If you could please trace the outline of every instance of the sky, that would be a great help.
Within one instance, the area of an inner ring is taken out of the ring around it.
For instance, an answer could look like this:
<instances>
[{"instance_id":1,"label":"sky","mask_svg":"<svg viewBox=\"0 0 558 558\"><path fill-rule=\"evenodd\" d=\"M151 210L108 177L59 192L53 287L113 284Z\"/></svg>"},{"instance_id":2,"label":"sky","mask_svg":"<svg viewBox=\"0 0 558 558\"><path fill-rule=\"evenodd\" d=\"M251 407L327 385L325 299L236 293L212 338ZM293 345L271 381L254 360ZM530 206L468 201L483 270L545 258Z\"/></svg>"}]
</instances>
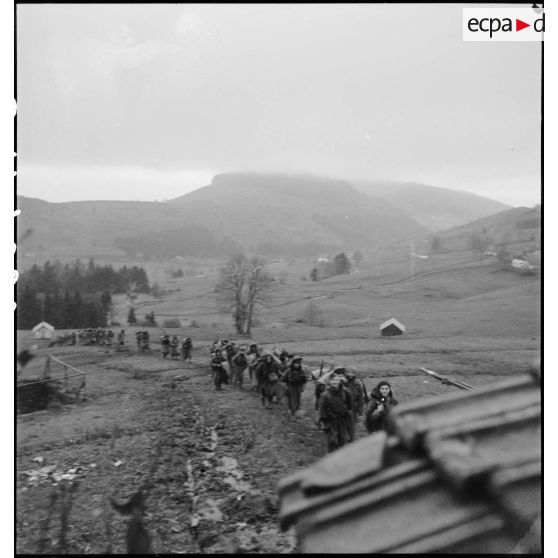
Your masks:
<instances>
[{"instance_id":1,"label":"sky","mask_svg":"<svg viewBox=\"0 0 558 558\"><path fill-rule=\"evenodd\" d=\"M541 50L539 42L462 42L462 6L433 4L275 4L202 5L190 4L107 4L77 5L31 4L17 6L18 193L54 202L89 199L168 200L210 183L215 173L239 171L303 172L349 179L405 180L468 191L514 205L532 205L540 202L540 124Z\"/></svg>"}]
</instances>

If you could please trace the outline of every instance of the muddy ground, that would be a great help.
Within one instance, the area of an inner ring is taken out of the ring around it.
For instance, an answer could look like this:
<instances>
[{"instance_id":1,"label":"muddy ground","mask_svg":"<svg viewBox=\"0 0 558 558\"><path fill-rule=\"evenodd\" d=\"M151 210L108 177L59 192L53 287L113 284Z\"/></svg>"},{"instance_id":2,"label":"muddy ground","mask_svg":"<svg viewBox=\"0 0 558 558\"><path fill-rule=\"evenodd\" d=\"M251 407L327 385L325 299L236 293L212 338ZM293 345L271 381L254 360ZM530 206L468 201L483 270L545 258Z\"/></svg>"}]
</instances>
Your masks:
<instances>
[{"instance_id":1,"label":"muddy ground","mask_svg":"<svg viewBox=\"0 0 558 558\"><path fill-rule=\"evenodd\" d=\"M254 392L226 386L222 393L211 389L206 357L196 356L192 364L162 360L159 354L139 356L132 352L125 355L86 348L65 351L61 358L88 371L88 402L18 416L17 441L17 552L124 553L126 518L118 515L109 505L108 498L124 499L144 484L150 485L147 501L146 525L156 552L292 552L296 546L292 533L280 533L277 524L278 500L275 485L282 476L311 463L323 454L323 441L309 414L290 421L284 402L265 410ZM67 510L65 541L61 539L63 507Z\"/></svg>"},{"instance_id":2,"label":"muddy ground","mask_svg":"<svg viewBox=\"0 0 558 558\"><path fill-rule=\"evenodd\" d=\"M49 350L65 362L87 372L87 400L77 404L53 408L17 417L16 552L23 553L124 553L127 520L110 507L109 497L123 500L142 487L148 486L145 525L153 540L153 551L163 553L221 552L286 553L297 551L293 532L282 533L278 526L277 483L282 477L308 465L325 455L324 437L315 424L313 385L309 383L303 395L303 411L295 420L291 419L284 401L266 410L253 390L228 385L221 393L212 389L208 364L209 339L196 342L192 363L162 359L158 344L154 344L152 354L139 355L132 346L125 353L94 347L61 347ZM452 392L456 389L439 383L418 372L412 363L422 363L479 387L522 371L535 353L536 341L529 339L497 342L484 339L445 340L445 351L431 349L425 340L376 341L372 344L354 338L329 341L329 359L355 367L369 389L382 377L388 377L400 401ZM289 349L303 355L309 370L318 366L326 348L322 341L287 343ZM24 377L41 373L48 349L43 348L26 368ZM61 367L53 363L51 373L54 378L61 375ZM365 436L363 424L359 424L358 436Z\"/></svg>"}]
</instances>

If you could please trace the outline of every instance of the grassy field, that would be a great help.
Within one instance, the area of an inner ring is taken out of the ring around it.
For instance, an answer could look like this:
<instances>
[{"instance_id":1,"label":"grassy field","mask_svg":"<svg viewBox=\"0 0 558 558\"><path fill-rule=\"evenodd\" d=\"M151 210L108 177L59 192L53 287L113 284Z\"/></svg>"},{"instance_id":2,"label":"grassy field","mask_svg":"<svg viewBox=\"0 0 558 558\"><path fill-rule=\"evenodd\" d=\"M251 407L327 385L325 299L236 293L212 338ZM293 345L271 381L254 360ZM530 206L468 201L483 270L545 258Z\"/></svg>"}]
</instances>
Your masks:
<instances>
[{"instance_id":1,"label":"grassy field","mask_svg":"<svg viewBox=\"0 0 558 558\"><path fill-rule=\"evenodd\" d=\"M424 366L479 387L526 371L540 356L540 284L537 277L521 276L501 269L497 262L476 262L467 254L447 255L416 261L414 276L410 277L408 255L403 249L370 254L357 272L316 282L307 281L313 261L270 261L269 270L278 280L272 296L259 311L251 339L236 339L230 316L218 312L213 291L217 275L216 264L198 264L199 276L170 280L164 266L149 268L150 279L173 293L156 300L143 294L135 303L137 318L153 310L159 323L176 316L183 326L167 331L194 339L193 363L162 360L158 343L161 328L151 328L153 353L139 356L135 351L134 328L126 327L129 350L124 352L93 347L35 347L36 358L25 368L24 377L40 374L47 352L87 372L87 402L17 417L17 552L124 552L125 521L111 510L107 498L128 496L147 478L154 484L149 494L146 521L156 552L292 552L297 546L291 534L278 532L276 483L284 476L324 455L324 441L316 426L312 385L303 393L303 416L291 422L283 402L265 411L254 392L227 387L222 393L211 390L208 372L208 347L213 340L226 337L241 342L255 341L267 348L282 347L303 356L307 367L342 365L353 367L369 388L382 379L388 379L401 402L455 391L418 371ZM61 472L80 468L65 540L61 547L59 511L52 503L52 494L61 489L50 481L32 482L26 473L47 465ZM382 339L378 325L392 316L407 325L406 335ZM114 297L114 319L125 324L129 304L124 298ZM323 325L305 324L309 303L319 310ZM36 346L28 331L18 332L18 347ZM207 451L208 440L218 440L212 451ZM61 374L61 368L53 366L52 375ZM192 527L194 513L200 522ZM358 436L366 435L361 424Z\"/></svg>"}]
</instances>

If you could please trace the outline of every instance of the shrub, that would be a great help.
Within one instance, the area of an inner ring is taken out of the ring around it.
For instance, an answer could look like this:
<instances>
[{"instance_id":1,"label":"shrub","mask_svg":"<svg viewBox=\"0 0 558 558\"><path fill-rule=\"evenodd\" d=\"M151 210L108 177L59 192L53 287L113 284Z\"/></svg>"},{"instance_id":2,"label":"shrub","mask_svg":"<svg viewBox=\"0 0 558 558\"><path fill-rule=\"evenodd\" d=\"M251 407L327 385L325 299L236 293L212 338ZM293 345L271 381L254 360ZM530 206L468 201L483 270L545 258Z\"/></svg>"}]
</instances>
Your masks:
<instances>
[{"instance_id":1,"label":"shrub","mask_svg":"<svg viewBox=\"0 0 558 558\"><path fill-rule=\"evenodd\" d=\"M191 320L190 325L191 328L199 328L200 326L196 320Z\"/></svg>"},{"instance_id":2,"label":"shrub","mask_svg":"<svg viewBox=\"0 0 558 558\"><path fill-rule=\"evenodd\" d=\"M172 319L168 319L163 322L163 327L166 328L177 328L181 327L181 324L179 319L175 318L170 318Z\"/></svg>"}]
</instances>

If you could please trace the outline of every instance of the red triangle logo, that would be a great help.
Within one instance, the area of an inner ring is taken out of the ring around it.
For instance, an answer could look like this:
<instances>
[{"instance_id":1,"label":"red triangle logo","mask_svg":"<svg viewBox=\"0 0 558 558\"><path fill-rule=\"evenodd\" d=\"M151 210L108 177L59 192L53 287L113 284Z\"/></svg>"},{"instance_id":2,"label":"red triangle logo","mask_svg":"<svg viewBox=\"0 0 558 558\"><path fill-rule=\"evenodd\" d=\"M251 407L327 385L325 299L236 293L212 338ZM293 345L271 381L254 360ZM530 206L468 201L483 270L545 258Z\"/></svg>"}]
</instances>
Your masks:
<instances>
[{"instance_id":1,"label":"red triangle logo","mask_svg":"<svg viewBox=\"0 0 558 558\"><path fill-rule=\"evenodd\" d=\"M526 23L525 22L521 20L516 18L516 31L519 31L528 27L530 27L530 24Z\"/></svg>"}]
</instances>

